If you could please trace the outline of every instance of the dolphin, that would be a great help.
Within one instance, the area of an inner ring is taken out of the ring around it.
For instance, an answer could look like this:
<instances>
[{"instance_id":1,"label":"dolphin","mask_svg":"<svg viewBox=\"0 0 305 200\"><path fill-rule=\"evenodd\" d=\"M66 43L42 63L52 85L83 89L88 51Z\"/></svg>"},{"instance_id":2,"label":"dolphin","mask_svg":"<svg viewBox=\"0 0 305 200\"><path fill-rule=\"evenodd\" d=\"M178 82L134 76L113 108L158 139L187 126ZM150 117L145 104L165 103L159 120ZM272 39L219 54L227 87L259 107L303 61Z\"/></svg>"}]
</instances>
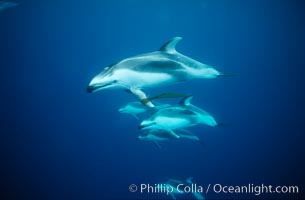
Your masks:
<instances>
[{"instance_id":1,"label":"dolphin","mask_svg":"<svg viewBox=\"0 0 305 200\"><path fill-rule=\"evenodd\" d=\"M7 9L7 8L14 7L18 5L18 3L6 1L0 1L0 11Z\"/></svg>"},{"instance_id":2,"label":"dolphin","mask_svg":"<svg viewBox=\"0 0 305 200\"><path fill-rule=\"evenodd\" d=\"M163 86L193 79L212 79L226 74L224 74L218 71L213 67L195 60L176 51L176 45L183 37L174 37L168 41L157 51L127 58L107 67L93 78L88 85L87 90L90 93L96 92L105 89L127 89L137 97L141 102L150 107L155 107L151 101L147 101L147 96L143 90L145 88L151 88Z\"/></svg>"},{"instance_id":3,"label":"dolphin","mask_svg":"<svg viewBox=\"0 0 305 200\"><path fill-rule=\"evenodd\" d=\"M158 129L151 129L146 133L139 135L137 139L139 140L152 141L155 145L157 147L160 149L161 149L161 144L160 146L159 142L164 141L173 140L177 140L178 138L170 134L166 131ZM179 129L181 130L176 130L176 134L179 135L179 139L186 139L198 141L200 140L198 137L187 131L183 129Z\"/></svg>"},{"instance_id":4,"label":"dolphin","mask_svg":"<svg viewBox=\"0 0 305 200\"><path fill-rule=\"evenodd\" d=\"M193 96L189 96L184 98L180 101L179 105L169 106L156 111L151 116L146 119L142 121L139 127L140 130L146 130L159 129L167 132L176 138L180 138L179 134L173 132L178 129L181 129L199 124L203 124L214 127L218 125L213 116L212 116L207 112L198 107L194 106L190 102Z\"/></svg>"}]
</instances>

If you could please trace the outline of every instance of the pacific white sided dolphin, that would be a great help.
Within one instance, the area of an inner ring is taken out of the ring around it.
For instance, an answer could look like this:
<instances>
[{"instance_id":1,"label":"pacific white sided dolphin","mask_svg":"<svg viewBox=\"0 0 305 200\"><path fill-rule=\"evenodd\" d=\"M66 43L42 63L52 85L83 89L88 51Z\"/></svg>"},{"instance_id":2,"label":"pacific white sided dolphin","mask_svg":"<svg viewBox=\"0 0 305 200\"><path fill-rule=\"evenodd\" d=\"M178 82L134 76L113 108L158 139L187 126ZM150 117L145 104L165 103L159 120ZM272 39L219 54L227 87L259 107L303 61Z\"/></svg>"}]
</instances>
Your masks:
<instances>
[{"instance_id":1,"label":"pacific white sided dolphin","mask_svg":"<svg viewBox=\"0 0 305 200\"><path fill-rule=\"evenodd\" d=\"M159 129L167 132L177 138L181 137L177 133L173 132L178 129L181 129L199 124L204 124L210 126L217 126L217 122L215 121L214 117L207 112L198 107L195 106L190 103L192 96L183 98L180 102L179 105L169 106L156 111L149 117L141 122L139 129L144 130L152 130Z\"/></svg>"},{"instance_id":2,"label":"pacific white sided dolphin","mask_svg":"<svg viewBox=\"0 0 305 200\"><path fill-rule=\"evenodd\" d=\"M167 85L192 79L212 79L226 74L222 74L211 66L202 63L184 55L176 51L175 46L183 37L175 37L168 41L157 51L127 58L107 67L92 79L87 87L87 91L91 93L106 89L126 89L130 91L143 103L150 107L154 107L154 105L148 100L147 95L143 92L142 88L150 88Z\"/></svg>"},{"instance_id":3,"label":"pacific white sided dolphin","mask_svg":"<svg viewBox=\"0 0 305 200\"><path fill-rule=\"evenodd\" d=\"M6 1L0 1L0 12L3 10L8 9L6 8L14 7L18 5L18 3Z\"/></svg>"}]
</instances>

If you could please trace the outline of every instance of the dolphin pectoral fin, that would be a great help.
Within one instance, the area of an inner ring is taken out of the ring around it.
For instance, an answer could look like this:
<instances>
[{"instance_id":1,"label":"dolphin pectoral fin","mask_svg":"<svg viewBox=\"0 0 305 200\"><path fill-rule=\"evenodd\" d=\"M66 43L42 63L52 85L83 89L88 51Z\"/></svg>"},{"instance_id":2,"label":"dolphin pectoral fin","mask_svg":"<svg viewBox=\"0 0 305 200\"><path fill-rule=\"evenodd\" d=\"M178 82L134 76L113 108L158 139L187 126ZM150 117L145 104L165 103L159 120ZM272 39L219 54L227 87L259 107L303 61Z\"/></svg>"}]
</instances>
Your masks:
<instances>
[{"instance_id":1,"label":"dolphin pectoral fin","mask_svg":"<svg viewBox=\"0 0 305 200\"><path fill-rule=\"evenodd\" d=\"M182 135L179 137L183 138L196 141L200 141L200 140L197 136L193 135Z\"/></svg>"},{"instance_id":2,"label":"dolphin pectoral fin","mask_svg":"<svg viewBox=\"0 0 305 200\"><path fill-rule=\"evenodd\" d=\"M160 51L164 51L170 53L176 53L176 51L175 47L177 43L181 40L182 40L182 37L175 37L171 39L165 43L163 45L159 50Z\"/></svg>"},{"instance_id":3,"label":"dolphin pectoral fin","mask_svg":"<svg viewBox=\"0 0 305 200\"><path fill-rule=\"evenodd\" d=\"M143 91L137 88L130 88L130 92L134 94L140 101L140 102L149 107L155 107Z\"/></svg>"},{"instance_id":4,"label":"dolphin pectoral fin","mask_svg":"<svg viewBox=\"0 0 305 200\"><path fill-rule=\"evenodd\" d=\"M135 119L139 120L139 118L136 114L132 114L132 115Z\"/></svg>"},{"instance_id":5,"label":"dolphin pectoral fin","mask_svg":"<svg viewBox=\"0 0 305 200\"><path fill-rule=\"evenodd\" d=\"M141 103L151 108L152 108L156 107L154 105L148 98L143 98L145 99L138 99L142 102Z\"/></svg>"},{"instance_id":6,"label":"dolphin pectoral fin","mask_svg":"<svg viewBox=\"0 0 305 200\"><path fill-rule=\"evenodd\" d=\"M174 137L178 139L181 137L173 131L171 130L167 131Z\"/></svg>"},{"instance_id":7,"label":"dolphin pectoral fin","mask_svg":"<svg viewBox=\"0 0 305 200\"><path fill-rule=\"evenodd\" d=\"M180 129L176 130L176 133L182 138L188 139L191 140L200 141L200 138L195 135L191 132L187 130L183 129Z\"/></svg>"},{"instance_id":8,"label":"dolphin pectoral fin","mask_svg":"<svg viewBox=\"0 0 305 200\"><path fill-rule=\"evenodd\" d=\"M145 105L148 103L151 103L150 99L146 98L142 99L140 99L141 103Z\"/></svg>"},{"instance_id":9,"label":"dolphin pectoral fin","mask_svg":"<svg viewBox=\"0 0 305 200\"><path fill-rule=\"evenodd\" d=\"M159 149L162 149L161 145L156 141L152 141L155 146Z\"/></svg>"}]
</instances>

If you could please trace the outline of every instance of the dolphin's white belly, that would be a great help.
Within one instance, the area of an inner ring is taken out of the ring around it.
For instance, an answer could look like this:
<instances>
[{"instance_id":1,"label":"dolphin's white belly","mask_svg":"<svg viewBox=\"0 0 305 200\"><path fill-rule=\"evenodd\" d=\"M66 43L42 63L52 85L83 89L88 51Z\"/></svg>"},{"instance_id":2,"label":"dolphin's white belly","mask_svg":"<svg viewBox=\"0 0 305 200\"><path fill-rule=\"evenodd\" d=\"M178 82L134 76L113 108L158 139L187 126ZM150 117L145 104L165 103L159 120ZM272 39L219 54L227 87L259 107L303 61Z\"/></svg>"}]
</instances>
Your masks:
<instances>
[{"instance_id":1,"label":"dolphin's white belly","mask_svg":"<svg viewBox=\"0 0 305 200\"><path fill-rule=\"evenodd\" d=\"M156 124L162 128L165 129L173 130L181 128L183 128L187 127L191 125L189 120L185 118L173 117L160 116L155 119Z\"/></svg>"},{"instance_id":2,"label":"dolphin's white belly","mask_svg":"<svg viewBox=\"0 0 305 200\"><path fill-rule=\"evenodd\" d=\"M171 75L170 75L166 73L159 73L139 72L126 69L120 69L115 72L114 77L115 79L119 80L120 84L121 84L127 87L143 88L144 87L153 87L165 85L170 83L174 81Z\"/></svg>"}]
</instances>

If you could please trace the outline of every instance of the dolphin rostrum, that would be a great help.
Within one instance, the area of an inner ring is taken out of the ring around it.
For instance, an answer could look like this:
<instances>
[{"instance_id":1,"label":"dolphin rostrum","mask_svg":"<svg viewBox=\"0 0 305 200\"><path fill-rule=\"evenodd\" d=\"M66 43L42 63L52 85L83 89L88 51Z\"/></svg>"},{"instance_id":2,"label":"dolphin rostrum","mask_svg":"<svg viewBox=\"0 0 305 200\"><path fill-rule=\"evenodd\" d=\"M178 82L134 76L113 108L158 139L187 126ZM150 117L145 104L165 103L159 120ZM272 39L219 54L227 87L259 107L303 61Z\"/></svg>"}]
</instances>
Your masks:
<instances>
[{"instance_id":1,"label":"dolphin rostrum","mask_svg":"<svg viewBox=\"0 0 305 200\"><path fill-rule=\"evenodd\" d=\"M119 88L128 90L136 96L141 102L150 107L155 107L148 99L142 88L150 88L167 85L183 81L194 79L211 79L223 75L211 66L202 63L184 55L176 51L175 46L183 37L175 37L168 41L157 51L127 58L107 67L90 81L87 90L89 92L97 92L97 91L110 88L115 89Z\"/></svg>"},{"instance_id":2,"label":"dolphin rostrum","mask_svg":"<svg viewBox=\"0 0 305 200\"><path fill-rule=\"evenodd\" d=\"M180 138L179 134L175 133L174 130L181 129L199 124L204 124L209 126L213 126L213 127L218 125L213 116L198 107L195 106L190 103L192 96L183 98L179 104L180 105L169 106L156 111L149 117L141 122L139 129L144 130L152 130L159 129L167 132L177 138Z\"/></svg>"}]
</instances>

